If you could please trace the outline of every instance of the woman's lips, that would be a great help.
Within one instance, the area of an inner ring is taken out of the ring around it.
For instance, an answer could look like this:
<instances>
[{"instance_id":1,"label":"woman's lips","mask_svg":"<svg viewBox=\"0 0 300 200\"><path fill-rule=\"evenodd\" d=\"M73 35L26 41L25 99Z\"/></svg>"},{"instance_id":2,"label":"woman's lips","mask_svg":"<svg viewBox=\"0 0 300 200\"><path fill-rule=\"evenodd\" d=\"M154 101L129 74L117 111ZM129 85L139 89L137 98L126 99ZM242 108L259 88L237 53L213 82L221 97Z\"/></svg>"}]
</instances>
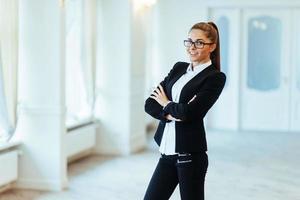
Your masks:
<instances>
[{"instance_id":1,"label":"woman's lips","mask_svg":"<svg viewBox=\"0 0 300 200\"><path fill-rule=\"evenodd\" d=\"M189 52L189 55L191 56L195 56L199 53L192 52Z\"/></svg>"}]
</instances>

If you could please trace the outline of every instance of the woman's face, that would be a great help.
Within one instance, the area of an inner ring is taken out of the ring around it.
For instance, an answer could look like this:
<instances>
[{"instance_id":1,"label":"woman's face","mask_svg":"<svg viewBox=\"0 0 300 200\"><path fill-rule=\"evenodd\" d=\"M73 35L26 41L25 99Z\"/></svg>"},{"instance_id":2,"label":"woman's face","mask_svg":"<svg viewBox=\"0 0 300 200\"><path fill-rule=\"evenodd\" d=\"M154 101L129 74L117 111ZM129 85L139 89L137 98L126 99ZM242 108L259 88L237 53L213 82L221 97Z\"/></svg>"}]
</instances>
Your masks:
<instances>
[{"instance_id":1,"label":"woman's face","mask_svg":"<svg viewBox=\"0 0 300 200\"><path fill-rule=\"evenodd\" d=\"M205 32L199 29L192 29L189 34L187 39L193 42L197 42L196 44L192 44L190 47L186 47L187 52L190 58L190 61L194 64L199 64L207 62L210 58L211 51L212 53L216 46L215 44L202 44L205 43L213 43L206 37Z\"/></svg>"}]
</instances>

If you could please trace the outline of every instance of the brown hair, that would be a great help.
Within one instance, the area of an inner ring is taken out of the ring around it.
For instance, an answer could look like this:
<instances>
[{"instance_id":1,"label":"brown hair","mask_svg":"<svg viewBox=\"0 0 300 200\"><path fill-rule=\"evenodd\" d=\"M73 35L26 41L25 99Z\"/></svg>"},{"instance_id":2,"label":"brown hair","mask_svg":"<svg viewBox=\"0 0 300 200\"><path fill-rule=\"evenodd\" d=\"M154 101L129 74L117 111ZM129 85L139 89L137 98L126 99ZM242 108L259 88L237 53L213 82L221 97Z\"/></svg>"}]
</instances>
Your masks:
<instances>
[{"instance_id":1,"label":"brown hair","mask_svg":"<svg viewBox=\"0 0 300 200\"><path fill-rule=\"evenodd\" d=\"M212 62L217 69L218 70L220 71L221 70L220 57L220 48L219 33L218 29L215 23L211 22L206 23L204 22L199 22L201 23L194 24L190 30L197 29L201 30L207 35L205 36L211 40L211 42L212 42L216 44L216 46L215 50L211 53L210 57L212 61Z\"/></svg>"}]
</instances>

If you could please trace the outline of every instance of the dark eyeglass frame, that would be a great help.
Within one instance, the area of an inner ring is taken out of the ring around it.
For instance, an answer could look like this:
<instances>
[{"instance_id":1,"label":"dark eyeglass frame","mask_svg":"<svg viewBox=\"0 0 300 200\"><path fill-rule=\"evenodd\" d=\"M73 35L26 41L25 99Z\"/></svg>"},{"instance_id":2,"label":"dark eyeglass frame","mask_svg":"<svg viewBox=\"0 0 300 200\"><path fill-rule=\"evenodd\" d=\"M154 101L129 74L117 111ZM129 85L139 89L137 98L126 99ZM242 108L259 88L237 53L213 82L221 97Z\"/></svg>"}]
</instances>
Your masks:
<instances>
[{"instance_id":1,"label":"dark eyeglass frame","mask_svg":"<svg viewBox=\"0 0 300 200\"><path fill-rule=\"evenodd\" d=\"M183 43L184 41L184 46L187 47L191 47L193 44L195 48L198 49L203 49L205 45L208 45L215 44L211 42L209 43L204 42L200 40L196 40L194 43L192 40L184 40ZM198 43L198 47L197 45L196 43Z\"/></svg>"}]
</instances>

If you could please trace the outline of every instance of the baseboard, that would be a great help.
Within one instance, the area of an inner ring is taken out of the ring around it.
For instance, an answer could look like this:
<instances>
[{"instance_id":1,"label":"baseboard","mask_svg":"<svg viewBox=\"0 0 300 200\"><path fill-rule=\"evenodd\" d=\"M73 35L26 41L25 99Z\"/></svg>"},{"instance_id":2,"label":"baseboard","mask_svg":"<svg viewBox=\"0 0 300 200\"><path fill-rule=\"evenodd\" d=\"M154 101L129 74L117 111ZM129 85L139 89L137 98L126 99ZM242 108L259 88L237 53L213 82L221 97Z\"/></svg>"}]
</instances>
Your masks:
<instances>
[{"instance_id":1,"label":"baseboard","mask_svg":"<svg viewBox=\"0 0 300 200\"><path fill-rule=\"evenodd\" d=\"M67 160L68 164L69 164L80 159L84 157L86 157L90 155L94 152L93 148L89 149L88 149L76 154L72 156L69 156Z\"/></svg>"}]
</instances>

